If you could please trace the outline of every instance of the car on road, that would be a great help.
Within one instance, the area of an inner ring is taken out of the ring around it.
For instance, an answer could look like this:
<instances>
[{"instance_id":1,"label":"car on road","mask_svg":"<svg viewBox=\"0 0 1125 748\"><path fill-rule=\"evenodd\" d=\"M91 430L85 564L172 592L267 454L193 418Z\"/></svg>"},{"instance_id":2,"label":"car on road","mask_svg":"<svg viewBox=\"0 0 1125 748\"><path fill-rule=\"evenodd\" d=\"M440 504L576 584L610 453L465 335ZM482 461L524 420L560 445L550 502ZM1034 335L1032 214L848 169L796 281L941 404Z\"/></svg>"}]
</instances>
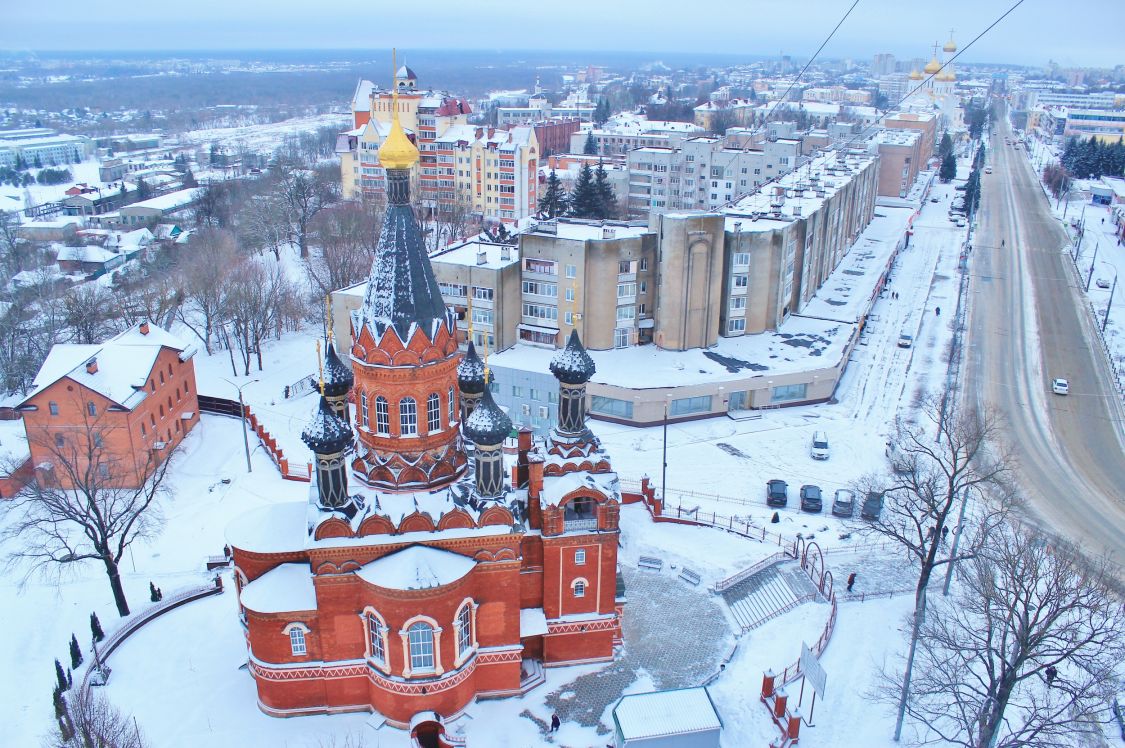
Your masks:
<instances>
[{"instance_id":1,"label":"car on road","mask_svg":"<svg viewBox=\"0 0 1125 748\"><path fill-rule=\"evenodd\" d=\"M992 174L994 170L990 166L985 168L985 170L984 170L986 174Z\"/></svg>"},{"instance_id":2,"label":"car on road","mask_svg":"<svg viewBox=\"0 0 1125 748\"><path fill-rule=\"evenodd\" d=\"M1069 383L1067 379L1063 378L1056 378L1052 380L1052 393L1060 395L1069 395Z\"/></svg>"},{"instance_id":3,"label":"car on road","mask_svg":"<svg viewBox=\"0 0 1125 748\"><path fill-rule=\"evenodd\" d=\"M963 192L967 190L967 188L965 184L959 184L954 187L955 191Z\"/></svg>"},{"instance_id":4,"label":"car on road","mask_svg":"<svg viewBox=\"0 0 1125 748\"><path fill-rule=\"evenodd\" d=\"M883 492L868 491L861 510L861 518L872 521L878 520L883 507L884 496Z\"/></svg>"},{"instance_id":5,"label":"car on road","mask_svg":"<svg viewBox=\"0 0 1125 748\"><path fill-rule=\"evenodd\" d=\"M966 221L964 217L962 217L957 220L956 225L958 227L965 227L966 225Z\"/></svg>"},{"instance_id":6,"label":"car on road","mask_svg":"<svg viewBox=\"0 0 1125 748\"><path fill-rule=\"evenodd\" d=\"M1110 289L1110 282L1106 279L1100 278L1095 281L1095 285L1099 288L1104 289Z\"/></svg>"},{"instance_id":7,"label":"car on road","mask_svg":"<svg viewBox=\"0 0 1125 748\"><path fill-rule=\"evenodd\" d=\"M802 511L818 513L822 510L822 495L821 490L818 486L810 484L801 485L800 494L800 504Z\"/></svg>"},{"instance_id":8,"label":"car on road","mask_svg":"<svg viewBox=\"0 0 1125 748\"><path fill-rule=\"evenodd\" d=\"M940 197L935 196L931 198L930 202L933 203L937 203L940 201Z\"/></svg>"},{"instance_id":9,"label":"car on road","mask_svg":"<svg viewBox=\"0 0 1125 748\"><path fill-rule=\"evenodd\" d=\"M815 431L812 436L810 448L810 456L816 460L825 460L829 459L829 444L825 432L821 431Z\"/></svg>"},{"instance_id":10,"label":"car on road","mask_svg":"<svg viewBox=\"0 0 1125 748\"><path fill-rule=\"evenodd\" d=\"M787 505L788 491L787 483L783 480L778 479L774 479L767 482L766 499L768 506L775 507L783 507Z\"/></svg>"},{"instance_id":11,"label":"car on road","mask_svg":"<svg viewBox=\"0 0 1125 748\"><path fill-rule=\"evenodd\" d=\"M913 344L913 335L906 333L901 333L898 341L897 346L901 348L911 348Z\"/></svg>"},{"instance_id":12,"label":"car on road","mask_svg":"<svg viewBox=\"0 0 1125 748\"><path fill-rule=\"evenodd\" d=\"M835 491L831 512L834 516L841 517L852 518L854 511L855 499L855 495L853 491L846 489L839 489Z\"/></svg>"}]
</instances>

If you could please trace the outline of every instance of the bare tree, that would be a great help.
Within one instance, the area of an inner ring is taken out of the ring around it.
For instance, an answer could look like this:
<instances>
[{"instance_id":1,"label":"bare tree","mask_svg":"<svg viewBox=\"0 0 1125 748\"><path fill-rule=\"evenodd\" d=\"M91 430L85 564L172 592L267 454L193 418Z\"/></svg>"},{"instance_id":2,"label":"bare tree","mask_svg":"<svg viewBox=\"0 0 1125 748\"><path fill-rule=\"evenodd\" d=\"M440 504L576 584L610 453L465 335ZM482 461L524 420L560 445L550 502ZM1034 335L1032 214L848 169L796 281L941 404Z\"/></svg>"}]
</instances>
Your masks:
<instances>
[{"instance_id":1,"label":"bare tree","mask_svg":"<svg viewBox=\"0 0 1125 748\"><path fill-rule=\"evenodd\" d=\"M441 201L433 214L433 232L431 250L436 250L457 239L466 237L473 229L478 227L477 215L474 211L471 202L463 196L459 196L451 201Z\"/></svg>"},{"instance_id":2,"label":"bare tree","mask_svg":"<svg viewBox=\"0 0 1125 748\"><path fill-rule=\"evenodd\" d=\"M178 310L179 319L201 339L208 354L212 354L211 343L216 327L226 319L227 292L226 281L232 267L237 261L237 252L233 236L227 232L205 228L193 234L187 249L189 255L180 262L179 281L184 301Z\"/></svg>"},{"instance_id":3,"label":"bare tree","mask_svg":"<svg viewBox=\"0 0 1125 748\"><path fill-rule=\"evenodd\" d=\"M944 410L940 398L930 397L922 400L920 425L898 419L892 438L892 477L865 479L864 489L883 491L886 501L879 519L865 526L865 532L883 536L901 547L920 566L914 601L918 607L935 570L943 565L972 557L987 536L987 531L1005 512L1009 503L1012 456L998 445L999 418L993 413L969 413L947 404ZM954 514L972 491L988 498L975 513L983 531L962 534L956 557L941 552L949 546L946 530L954 530Z\"/></svg>"},{"instance_id":4,"label":"bare tree","mask_svg":"<svg viewBox=\"0 0 1125 748\"><path fill-rule=\"evenodd\" d=\"M1100 733L1096 723L1110 720L1109 696L1114 690L1114 673L1125 653L1125 610L1112 588L1113 576L1104 558L1091 564L1071 546L1051 542L1033 529L1004 522L995 530L992 543L964 566L958 576L961 588L956 598L934 604L922 628L918 650L918 665L908 712L919 724L920 744L942 743L973 748L1043 748L1072 744ZM893 677L888 685L896 698L899 684Z\"/></svg>"},{"instance_id":5,"label":"bare tree","mask_svg":"<svg viewBox=\"0 0 1125 748\"><path fill-rule=\"evenodd\" d=\"M229 227L233 213L231 187L227 182L212 182L201 188L197 198L194 209L194 219L198 226L205 228L223 229Z\"/></svg>"},{"instance_id":6,"label":"bare tree","mask_svg":"<svg viewBox=\"0 0 1125 748\"><path fill-rule=\"evenodd\" d=\"M268 194L252 197L245 205L242 222L240 227L248 245L259 249L271 251L279 262L281 250L288 242L290 237L290 222L286 204L277 196Z\"/></svg>"},{"instance_id":7,"label":"bare tree","mask_svg":"<svg viewBox=\"0 0 1125 748\"><path fill-rule=\"evenodd\" d=\"M134 720L114 707L106 698L88 687L77 691L46 741L47 748L145 748L147 744Z\"/></svg>"},{"instance_id":8,"label":"bare tree","mask_svg":"<svg viewBox=\"0 0 1125 748\"><path fill-rule=\"evenodd\" d=\"M25 264L20 245L21 241L18 236L18 229L20 222L18 213L0 210L0 252L5 270L5 280L24 269Z\"/></svg>"},{"instance_id":9,"label":"bare tree","mask_svg":"<svg viewBox=\"0 0 1125 748\"><path fill-rule=\"evenodd\" d=\"M891 441L893 478L886 481L868 478L866 489L882 490L886 500L879 518L863 531L885 537L901 547L919 567L911 635L899 699L895 738L901 735L918 637L926 614L927 588L937 567L973 558L988 539L992 528L1004 517L1010 504L1009 476L1012 457L997 446L998 417L992 413L967 413L938 398L928 397L921 404L921 425L911 424L899 418ZM974 530L954 526L956 552L942 553L955 509L964 507L972 491L981 497L973 517Z\"/></svg>"},{"instance_id":10,"label":"bare tree","mask_svg":"<svg viewBox=\"0 0 1125 748\"><path fill-rule=\"evenodd\" d=\"M287 280L275 263L267 269L252 259L243 262L235 269L228 282L226 311L232 336L240 351L245 375L249 375L251 359L256 355L259 372L263 369L261 344L270 331L278 328L285 310L286 299L299 294Z\"/></svg>"},{"instance_id":11,"label":"bare tree","mask_svg":"<svg viewBox=\"0 0 1125 748\"><path fill-rule=\"evenodd\" d=\"M108 335L118 331L120 318L114 315L115 298L113 294L95 282L82 284L70 290L64 297L64 305L66 323L71 332L73 341L82 344L94 344Z\"/></svg>"},{"instance_id":12,"label":"bare tree","mask_svg":"<svg viewBox=\"0 0 1125 748\"><path fill-rule=\"evenodd\" d=\"M278 160L273 169L276 180L276 195L286 207L290 241L298 246L301 258L308 258L309 234L310 225L316 214L339 199L338 170L332 168L324 169L309 169L291 159Z\"/></svg>"},{"instance_id":13,"label":"bare tree","mask_svg":"<svg viewBox=\"0 0 1125 748\"><path fill-rule=\"evenodd\" d=\"M29 574L37 570L60 573L71 565L93 559L104 566L120 616L130 614L118 567L127 548L137 539L149 537L160 527L159 501L167 491L163 484L170 461L166 455L160 460L153 449L145 449L139 456L110 449L123 427L111 425L104 413L91 417L84 403L74 403L74 411L84 413L84 423L65 432L58 429L29 429L28 439L48 457L49 466L41 466L35 478L5 505L10 517L0 536L13 545L7 561L13 565L25 565Z\"/></svg>"},{"instance_id":14,"label":"bare tree","mask_svg":"<svg viewBox=\"0 0 1125 748\"><path fill-rule=\"evenodd\" d=\"M375 203L363 202L352 202L339 205L322 212L314 222L317 241L305 265L310 282L322 297L334 291L364 279L370 271L382 221L382 212Z\"/></svg>"},{"instance_id":15,"label":"bare tree","mask_svg":"<svg viewBox=\"0 0 1125 748\"><path fill-rule=\"evenodd\" d=\"M148 320L162 326L167 326L182 300L181 292L172 276L164 273L159 273L139 283L131 284L113 296L113 312L125 326L131 326L142 321Z\"/></svg>"}]
</instances>

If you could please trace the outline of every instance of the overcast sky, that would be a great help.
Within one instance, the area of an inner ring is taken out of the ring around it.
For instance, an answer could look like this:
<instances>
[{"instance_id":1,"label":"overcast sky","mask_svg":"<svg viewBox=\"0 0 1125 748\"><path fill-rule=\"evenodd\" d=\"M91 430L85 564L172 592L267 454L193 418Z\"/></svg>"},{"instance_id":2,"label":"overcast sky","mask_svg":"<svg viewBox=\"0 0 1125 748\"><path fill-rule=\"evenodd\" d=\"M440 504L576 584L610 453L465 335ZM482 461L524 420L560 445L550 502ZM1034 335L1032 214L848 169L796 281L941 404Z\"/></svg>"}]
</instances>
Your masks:
<instances>
[{"instance_id":1,"label":"overcast sky","mask_svg":"<svg viewBox=\"0 0 1125 748\"><path fill-rule=\"evenodd\" d=\"M552 3L509 0L454 0L342 2L338 0L191 0L187 2L128 0L57 0L45 3L0 0L0 50L214 50L231 49L420 48L552 49L645 51L657 58L662 51L810 55L851 4L851 0L561 0ZM1064 65L1108 67L1125 62L1125 2L1071 3L1055 0L1027 0L963 56L962 61L1045 65L1050 58ZM928 56L933 41L945 41L952 26L959 43L966 44L1017 0L859 0L858 6L822 54L827 57L864 57L886 50L901 58Z\"/></svg>"}]
</instances>

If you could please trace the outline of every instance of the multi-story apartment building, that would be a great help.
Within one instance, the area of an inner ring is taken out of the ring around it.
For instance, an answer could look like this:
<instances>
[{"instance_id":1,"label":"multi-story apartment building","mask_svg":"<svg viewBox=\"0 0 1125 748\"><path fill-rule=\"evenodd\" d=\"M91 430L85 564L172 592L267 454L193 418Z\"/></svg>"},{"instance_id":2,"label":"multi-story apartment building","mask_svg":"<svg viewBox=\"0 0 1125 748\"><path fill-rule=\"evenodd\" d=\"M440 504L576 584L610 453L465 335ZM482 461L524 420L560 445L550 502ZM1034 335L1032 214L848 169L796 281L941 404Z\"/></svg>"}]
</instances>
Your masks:
<instances>
[{"instance_id":1,"label":"multi-story apartment building","mask_svg":"<svg viewBox=\"0 0 1125 748\"><path fill-rule=\"evenodd\" d=\"M726 262L720 310L720 335L735 336L777 329L789 316L802 310L873 217L878 180L878 158L863 152L825 154L761 190L724 209Z\"/></svg>"},{"instance_id":2,"label":"multi-story apartment building","mask_svg":"<svg viewBox=\"0 0 1125 748\"><path fill-rule=\"evenodd\" d=\"M877 194L881 196L905 198L929 155L923 148L922 132L915 130L880 130L868 142L868 151L879 155L878 179Z\"/></svg>"},{"instance_id":3,"label":"multi-story apartment building","mask_svg":"<svg viewBox=\"0 0 1125 748\"><path fill-rule=\"evenodd\" d=\"M903 129L908 130L919 130L922 134L922 147L924 155L928 157L936 153L939 135L938 130L938 116L931 112L893 112L886 115L883 124L887 130Z\"/></svg>"},{"instance_id":4,"label":"multi-story apartment building","mask_svg":"<svg viewBox=\"0 0 1125 748\"><path fill-rule=\"evenodd\" d=\"M580 130L572 135L570 141L570 153L583 153L588 138L592 133L597 149L597 155L608 156L623 155L636 148L645 147L674 147L687 138L705 134L705 129L691 123L679 122L649 121L632 118L610 123L600 128Z\"/></svg>"},{"instance_id":5,"label":"multi-story apartment building","mask_svg":"<svg viewBox=\"0 0 1125 748\"><path fill-rule=\"evenodd\" d=\"M533 213L537 203L539 147L532 127L514 127L508 130L470 126L466 119L471 110L467 102L444 93L416 91L416 75L406 66L399 69L395 82L400 120L421 152L413 175L422 205L439 212L452 209L456 205L465 206L478 215L513 222ZM341 135L337 142L345 199L385 195L385 171L378 159L378 150L389 133L392 110L392 92L379 91L367 81L360 82L353 101L356 128ZM361 112L360 98L369 98L367 113Z\"/></svg>"},{"instance_id":6,"label":"multi-story apartment building","mask_svg":"<svg viewBox=\"0 0 1125 748\"><path fill-rule=\"evenodd\" d=\"M732 99L728 101L710 101L694 107L694 123L705 131L713 131L716 123L716 118L725 116L727 120L726 126L748 126L753 124L757 108L752 101L741 99Z\"/></svg>"},{"instance_id":7,"label":"multi-story apartment building","mask_svg":"<svg viewBox=\"0 0 1125 748\"><path fill-rule=\"evenodd\" d=\"M65 165L84 160L92 152L92 143L89 138L58 133L46 128L29 128L14 130L0 130L0 167L14 167L18 161L27 166L48 166Z\"/></svg>"},{"instance_id":8,"label":"multi-story apartment building","mask_svg":"<svg viewBox=\"0 0 1125 748\"><path fill-rule=\"evenodd\" d=\"M575 118L567 118L553 118L534 123L532 127L539 145L540 151L544 158L553 154L564 153L569 150L572 135L580 130L582 120Z\"/></svg>"},{"instance_id":9,"label":"multi-story apartment building","mask_svg":"<svg viewBox=\"0 0 1125 748\"><path fill-rule=\"evenodd\" d=\"M629 211L631 216L642 217L653 211L696 209L713 210L754 191L762 185L798 166L801 149L801 141L790 139L770 139L753 148L728 148L719 137L695 137L683 141L678 148L645 147L628 153L629 181Z\"/></svg>"}]
</instances>

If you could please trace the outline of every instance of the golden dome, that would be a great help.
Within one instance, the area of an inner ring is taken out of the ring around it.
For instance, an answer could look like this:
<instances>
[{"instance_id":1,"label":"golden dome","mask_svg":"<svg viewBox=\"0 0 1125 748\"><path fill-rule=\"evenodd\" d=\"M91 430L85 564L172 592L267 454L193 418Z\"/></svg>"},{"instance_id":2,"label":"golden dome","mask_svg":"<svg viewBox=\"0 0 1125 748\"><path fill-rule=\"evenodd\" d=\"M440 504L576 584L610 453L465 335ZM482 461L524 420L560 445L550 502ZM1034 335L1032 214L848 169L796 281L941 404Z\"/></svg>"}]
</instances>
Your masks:
<instances>
[{"instance_id":1,"label":"golden dome","mask_svg":"<svg viewBox=\"0 0 1125 748\"><path fill-rule=\"evenodd\" d=\"M397 95L394 95L392 120L390 132L378 150L379 163L386 169L409 169L419 160L419 152L417 148L408 138L399 121L397 106Z\"/></svg>"},{"instance_id":2,"label":"golden dome","mask_svg":"<svg viewBox=\"0 0 1125 748\"><path fill-rule=\"evenodd\" d=\"M922 79L923 75L917 69L913 69L909 75L909 79L917 81Z\"/></svg>"},{"instance_id":3,"label":"golden dome","mask_svg":"<svg viewBox=\"0 0 1125 748\"><path fill-rule=\"evenodd\" d=\"M946 53L953 53L957 51L957 46L952 37L945 43L942 50Z\"/></svg>"},{"instance_id":4,"label":"golden dome","mask_svg":"<svg viewBox=\"0 0 1125 748\"><path fill-rule=\"evenodd\" d=\"M924 74L930 75L938 72L942 67L940 63L935 56L924 68Z\"/></svg>"},{"instance_id":5,"label":"golden dome","mask_svg":"<svg viewBox=\"0 0 1125 748\"><path fill-rule=\"evenodd\" d=\"M943 71L936 76L936 80L946 82L952 82L956 80L956 76L951 66L947 66Z\"/></svg>"}]
</instances>

